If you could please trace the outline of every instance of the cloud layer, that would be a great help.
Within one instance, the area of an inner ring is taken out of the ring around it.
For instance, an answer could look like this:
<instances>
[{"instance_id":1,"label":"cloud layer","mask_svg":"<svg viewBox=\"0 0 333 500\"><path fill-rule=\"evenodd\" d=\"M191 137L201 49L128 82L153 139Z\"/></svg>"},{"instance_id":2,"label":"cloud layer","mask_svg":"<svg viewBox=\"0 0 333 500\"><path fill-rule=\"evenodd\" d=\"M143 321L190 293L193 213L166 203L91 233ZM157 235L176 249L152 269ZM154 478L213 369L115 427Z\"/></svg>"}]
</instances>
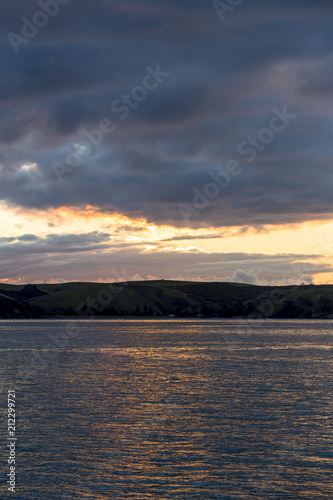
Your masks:
<instances>
[{"instance_id":1,"label":"cloud layer","mask_svg":"<svg viewBox=\"0 0 333 500\"><path fill-rule=\"evenodd\" d=\"M221 22L211 2L193 0L163 1L101 0L72 0L59 6L59 12L26 43L18 44L16 54L8 36L10 32L22 36L22 17L33 20L42 3L12 0L0 6L0 55L2 63L0 90L0 198L12 206L42 209L91 205L102 211L118 213L176 226L234 226L290 223L332 218L331 191L332 126L333 38L332 28L333 6L331 1L262 1L243 2ZM211 172L219 173L232 160L238 161L241 171L202 208L192 204L194 196L212 182ZM256 142L254 159L239 146L253 137L270 138L261 130L269 128L274 108L282 112L284 107L296 117L267 143ZM147 78L147 66L159 74L158 66L165 77ZM65 165L60 181L53 167L55 162ZM106 119L110 129L101 136L96 131ZM180 205L195 209L184 219Z\"/></svg>"},{"instance_id":2,"label":"cloud layer","mask_svg":"<svg viewBox=\"0 0 333 500\"><path fill-rule=\"evenodd\" d=\"M179 279L205 281L228 281L255 284L291 284L305 282L311 282L313 278L332 271L332 266L321 259L319 255L287 254L266 255L255 253L233 252L235 253L207 252L195 247L183 248L168 248L161 242L150 246L145 243L135 243L123 242L112 239L108 233L95 231L84 234L50 234L43 236L28 234L0 239L0 275L2 281L19 283L53 281L99 281L103 282L124 280L153 279Z\"/></svg>"}]
</instances>

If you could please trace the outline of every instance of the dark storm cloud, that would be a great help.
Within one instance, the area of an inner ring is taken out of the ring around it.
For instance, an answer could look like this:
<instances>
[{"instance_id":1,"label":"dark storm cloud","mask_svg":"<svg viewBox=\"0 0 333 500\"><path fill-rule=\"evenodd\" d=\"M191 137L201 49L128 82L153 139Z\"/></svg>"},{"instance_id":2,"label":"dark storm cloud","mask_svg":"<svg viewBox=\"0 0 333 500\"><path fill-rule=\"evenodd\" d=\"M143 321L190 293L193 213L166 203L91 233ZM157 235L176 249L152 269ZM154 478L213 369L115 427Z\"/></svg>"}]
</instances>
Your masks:
<instances>
[{"instance_id":1,"label":"dark storm cloud","mask_svg":"<svg viewBox=\"0 0 333 500\"><path fill-rule=\"evenodd\" d=\"M22 36L22 17L32 20L42 3L11 0L2 3L0 9L0 55L2 70L0 85L0 197L10 205L43 209L50 207L96 205L102 212L115 211L130 216L147 218L150 222L200 226L255 225L302 222L307 220L331 218L332 109L329 103L333 79L333 5L331 1L244 1L221 22L212 3L195 0L173 1L141 1L71 0L65 5L59 5L59 12L26 43L20 44L16 55L7 36L10 32ZM193 207L194 188L202 193L210 178L210 171L216 172L232 159L239 161L243 171L204 208L192 213L188 220L184 220L178 205ZM238 151L239 145L269 125L274 107L282 112L284 106L297 117L250 161ZM75 152L88 133L98 128L102 119L112 120L115 130L102 138L75 168L68 168L66 157ZM138 89L147 74L147 65L155 72L158 67L169 75L144 94ZM54 161L67 165L61 184L52 167ZM120 113L110 107L116 101L128 111ZM37 169L23 169L22 165L35 164ZM143 96L136 101L132 95Z\"/></svg>"},{"instance_id":2,"label":"dark storm cloud","mask_svg":"<svg viewBox=\"0 0 333 500\"><path fill-rule=\"evenodd\" d=\"M151 125L157 124L166 124L170 123L177 124L196 116L200 116L204 113L207 96L204 86L179 86L174 85L173 87L169 86L152 95L145 106L139 108L136 117L138 120Z\"/></svg>"}]
</instances>

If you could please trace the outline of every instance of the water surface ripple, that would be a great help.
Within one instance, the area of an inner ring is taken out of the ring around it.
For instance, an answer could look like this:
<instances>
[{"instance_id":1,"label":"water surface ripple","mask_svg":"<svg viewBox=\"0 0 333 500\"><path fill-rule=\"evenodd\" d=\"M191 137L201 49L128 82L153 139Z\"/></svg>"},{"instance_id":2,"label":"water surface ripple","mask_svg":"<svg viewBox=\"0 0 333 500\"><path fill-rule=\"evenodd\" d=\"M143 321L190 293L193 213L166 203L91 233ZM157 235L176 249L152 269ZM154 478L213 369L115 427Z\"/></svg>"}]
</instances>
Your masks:
<instances>
[{"instance_id":1,"label":"water surface ripple","mask_svg":"<svg viewBox=\"0 0 333 500\"><path fill-rule=\"evenodd\" d=\"M63 336L67 322L59 320L0 321L0 342L2 398L2 412L6 407L7 389L15 388L17 403L17 491L15 498L19 500L146 499L166 500L209 499L333 499L332 472L333 458L332 435L332 321L277 321L253 322L246 335L241 334L242 320L80 320L74 337ZM9 498L5 475L8 471L6 444L7 433L3 417L1 456L2 471L1 498Z\"/></svg>"}]
</instances>

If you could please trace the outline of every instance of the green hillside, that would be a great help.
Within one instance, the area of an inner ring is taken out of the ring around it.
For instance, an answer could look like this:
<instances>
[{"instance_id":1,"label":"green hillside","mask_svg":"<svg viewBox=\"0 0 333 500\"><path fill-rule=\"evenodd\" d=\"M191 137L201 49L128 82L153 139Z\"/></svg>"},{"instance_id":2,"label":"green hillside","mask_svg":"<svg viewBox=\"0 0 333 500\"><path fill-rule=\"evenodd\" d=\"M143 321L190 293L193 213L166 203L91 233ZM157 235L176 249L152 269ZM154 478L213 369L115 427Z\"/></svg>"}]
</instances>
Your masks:
<instances>
[{"instance_id":1,"label":"green hillside","mask_svg":"<svg viewBox=\"0 0 333 500\"><path fill-rule=\"evenodd\" d=\"M94 283L76 282L60 284L17 285L0 285L0 318L40 317L137 316L148 316L157 317L173 315L177 317L230 317L311 318L333 318L333 285L317 286L312 285L273 287L221 282L192 282L159 280L117 283Z\"/></svg>"}]
</instances>

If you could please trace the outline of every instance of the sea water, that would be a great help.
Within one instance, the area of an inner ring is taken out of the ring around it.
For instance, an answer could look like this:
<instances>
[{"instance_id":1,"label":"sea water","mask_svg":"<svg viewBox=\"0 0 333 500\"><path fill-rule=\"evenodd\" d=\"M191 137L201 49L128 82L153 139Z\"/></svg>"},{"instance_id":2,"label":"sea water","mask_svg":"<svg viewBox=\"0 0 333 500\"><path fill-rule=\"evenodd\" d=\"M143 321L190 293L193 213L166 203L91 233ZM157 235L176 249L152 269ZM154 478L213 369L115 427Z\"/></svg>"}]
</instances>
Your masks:
<instances>
[{"instance_id":1,"label":"sea water","mask_svg":"<svg viewBox=\"0 0 333 500\"><path fill-rule=\"evenodd\" d=\"M0 497L23 500L186 499L332 499L333 438L332 434L333 322L312 320L266 321L186 319L140 320L93 319L88 320L26 320L0 321L1 387L2 391L1 448L0 452L2 476ZM9 390L15 391L16 429L15 467L16 477L15 494L8 490L8 461L7 396Z\"/></svg>"}]
</instances>

